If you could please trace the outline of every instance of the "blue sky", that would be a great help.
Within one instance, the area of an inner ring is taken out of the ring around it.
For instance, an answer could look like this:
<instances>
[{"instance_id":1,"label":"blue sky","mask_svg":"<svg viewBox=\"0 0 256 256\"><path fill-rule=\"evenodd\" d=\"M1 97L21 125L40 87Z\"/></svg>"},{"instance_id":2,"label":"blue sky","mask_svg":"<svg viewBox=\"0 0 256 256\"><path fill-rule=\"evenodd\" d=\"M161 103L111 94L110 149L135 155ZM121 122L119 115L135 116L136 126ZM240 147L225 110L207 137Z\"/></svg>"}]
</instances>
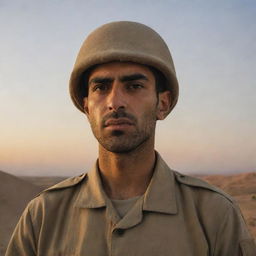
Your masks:
<instances>
[{"instance_id":1,"label":"blue sky","mask_svg":"<svg viewBox=\"0 0 256 256\"><path fill-rule=\"evenodd\" d=\"M180 97L177 106L167 119L158 123L156 142L156 148L173 168L185 173L206 172L210 174L226 174L232 172L241 172L256 171L256 140L255 136L256 126L256 81L254 77L256 64L256 2L252 0L200 1L83 1L36 1L0 0L0 29L1 33L0 52L0 127L1 131L0 144L0 170L20 175L75 175L87 170L94 162L97 156L97 144L91 133L87 120L72 104L68 92L68 80L78 51L87 34L104 23L117 20L129 20L141 22L152 27L164 38L172 52L180 85Z\"/></svg>"}]
</instances>

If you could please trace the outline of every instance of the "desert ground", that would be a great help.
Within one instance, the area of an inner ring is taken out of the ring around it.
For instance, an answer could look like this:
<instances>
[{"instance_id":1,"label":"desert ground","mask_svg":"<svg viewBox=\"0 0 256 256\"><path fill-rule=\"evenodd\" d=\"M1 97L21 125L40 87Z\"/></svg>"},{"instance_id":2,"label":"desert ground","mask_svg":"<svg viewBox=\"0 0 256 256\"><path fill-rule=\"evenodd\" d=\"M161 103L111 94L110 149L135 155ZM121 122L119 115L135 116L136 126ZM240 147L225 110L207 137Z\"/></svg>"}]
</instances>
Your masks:
<instances>
[{"instance_id":1,"label":"desert ground","mask_svg":"<svg viewBox=\"0 0 256 256\"><path fill-rule=\"evenodd\" d=\"M17 177L4 172L0 170L0 256L4 255L9 239L18 220L27 203L41 191L46 188L55 184L66 178L67 177ZM256 241L256 172L244 173L226 176L224 175L213 175L209 176L205 175L194 175L220 188L235 198L239 204L250 231Z\"/></svg>"}]
</instances>

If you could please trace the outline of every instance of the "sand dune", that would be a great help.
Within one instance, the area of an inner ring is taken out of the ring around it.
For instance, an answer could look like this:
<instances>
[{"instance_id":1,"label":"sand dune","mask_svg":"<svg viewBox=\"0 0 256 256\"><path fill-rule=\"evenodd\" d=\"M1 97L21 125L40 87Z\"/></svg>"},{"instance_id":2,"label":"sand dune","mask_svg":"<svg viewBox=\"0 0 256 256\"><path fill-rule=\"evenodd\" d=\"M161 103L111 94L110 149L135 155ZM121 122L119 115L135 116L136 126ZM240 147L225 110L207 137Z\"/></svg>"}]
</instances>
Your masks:
<instances>
[{"instance_id":1,"label":"sand dune","mask_svg":"<svg viewBox=\"0 0 256 256\"><path fill-rule=\"evenodd\" d=\"M233 175L226 176L220 175L206 176L202 176L201 178L214 185L219 187L228 193L233 196L239 195L243 195L256 193L256 173L252 172L254 173L245 173Z\"/></svg>"},{"instance_id":2,"label":"sand dune","mask_svg":"<svg viewBox=\"0 0 256 256\"><path fill-rule=\"evenodd\" d=\"M17 222L27 203L37 194L41 191L41 188L21 179L1 171L0 172L0 255L4 255L4 251L7 244L15 226Z\"/></svg>"},{"instance_id":3,"label":"sand dune","mask_svg":"<svg viewBox=\"0 0 256 256\"><path fill-rule=\"evenodd\" d=\"M66 177L21 177L19 178L0 171L0 255L3 255L11 234L18 220L18 219L27 203L37 194L43 189L63 180ZM222 175L200 176L199 177L212 184L222 189L231 195L236 199L240 206L250 231L256 240L256 172L253 173L244 173L226 176Z\"/></svg>"}]
</instances>

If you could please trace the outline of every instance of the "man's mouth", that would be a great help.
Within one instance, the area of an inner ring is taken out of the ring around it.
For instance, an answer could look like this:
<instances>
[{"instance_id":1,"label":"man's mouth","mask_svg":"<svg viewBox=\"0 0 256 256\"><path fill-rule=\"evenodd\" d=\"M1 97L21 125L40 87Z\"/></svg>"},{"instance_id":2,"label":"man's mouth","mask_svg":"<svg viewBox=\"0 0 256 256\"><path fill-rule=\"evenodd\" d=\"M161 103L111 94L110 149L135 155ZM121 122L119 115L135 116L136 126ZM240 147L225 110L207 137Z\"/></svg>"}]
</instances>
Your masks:
<instances>
[{"instance_id":1,"label":"man's mouth","mask_svg":"<svg viewBox=\"0 0 256 256\"><path fill-rule=\"evenodd\" d=\"M109 126L116 127L120 127L134 125L132 121L126 118L120 118L114 119L116 118L111 118L107 120L104 124L105 127L111 127Z\"/></svg>"}]
</instances>

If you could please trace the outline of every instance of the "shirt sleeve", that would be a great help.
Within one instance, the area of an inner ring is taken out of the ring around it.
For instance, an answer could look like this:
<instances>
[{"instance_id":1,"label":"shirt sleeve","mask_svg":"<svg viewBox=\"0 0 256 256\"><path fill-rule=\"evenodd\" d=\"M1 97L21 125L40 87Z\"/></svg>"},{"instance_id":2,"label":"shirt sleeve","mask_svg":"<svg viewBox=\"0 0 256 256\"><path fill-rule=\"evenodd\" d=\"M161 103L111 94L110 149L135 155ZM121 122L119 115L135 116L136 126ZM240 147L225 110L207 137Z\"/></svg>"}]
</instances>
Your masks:
<instances>
[{"instance_id":1,"label":"shirt sleeve","mask_svg":"<svg viewBox=\"0 0 256 256\"><path fill-rule=\"evenodd\" d=\"M213 255L216 256L230 255L235 256L256 256L256 246L254 241L247 228L246 224L239 208L239 207L234 204L232 204L223 217L222 223L220 223L220 227L217 234L215 247Z\"/></svg>"},{"instance_id":2,"label":"shirt sleeve","mask_svg":"<svg viewBox=\"0 0 256 256\"><path fill-rule=\"evenodd\" d=\"M5 256L35 256L36 254L36 245L35 238L31 216L29 209L29 206L27 206L22 215L13 233L6 252Z\"/></svg>"}]
</instances>

